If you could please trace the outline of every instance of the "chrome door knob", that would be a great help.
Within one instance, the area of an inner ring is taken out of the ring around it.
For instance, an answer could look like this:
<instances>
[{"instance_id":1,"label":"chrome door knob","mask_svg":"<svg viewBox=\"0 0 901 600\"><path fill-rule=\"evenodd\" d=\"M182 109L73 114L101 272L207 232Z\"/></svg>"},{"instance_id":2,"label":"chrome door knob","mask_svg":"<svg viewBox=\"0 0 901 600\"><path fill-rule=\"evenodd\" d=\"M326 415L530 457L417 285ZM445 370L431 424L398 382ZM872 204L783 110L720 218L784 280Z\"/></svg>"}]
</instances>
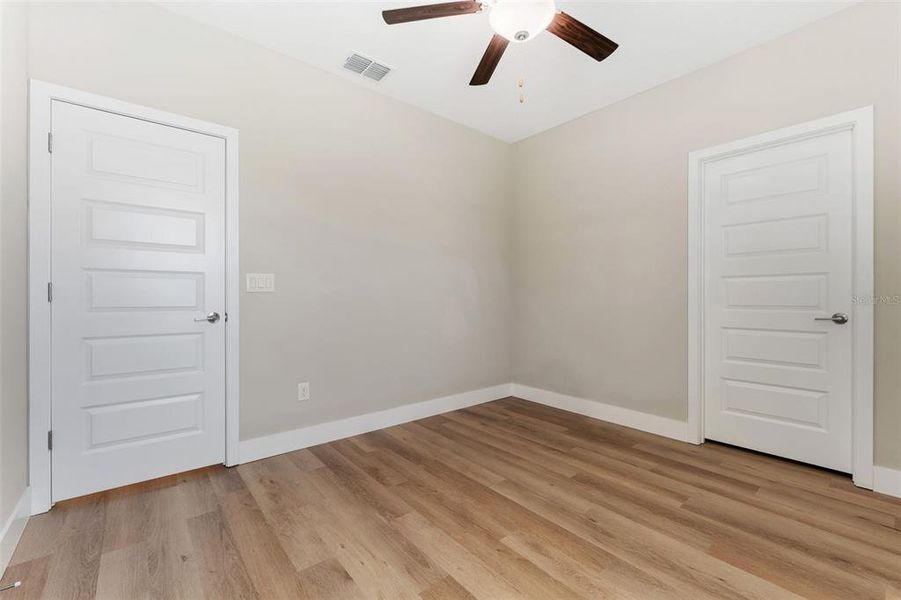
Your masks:
<instances>
[{"instance_id":1,"label":"chrome door knob","mask_svg":"<svg viewBox=\"0 0 901 600\"><path fill-rule=\"evenodd\" d=\"M829 317L818 317L813 320L826 320L831 321L837 324L844 324L848 322L849 318L847 314L838 312Z\"/></svg>"},{"instance_id":2,"label":"chrome door knob","mask_svg":"<svg viewBox=\"0 0 901 600\"><path fill-rule=\"evenodd\" d=\"M220 315L216 312L210 312L206 317L196 318L193 320L196 322L206 321L210 323L215 323L220 320Z\"/></svg>"}]
</instances>

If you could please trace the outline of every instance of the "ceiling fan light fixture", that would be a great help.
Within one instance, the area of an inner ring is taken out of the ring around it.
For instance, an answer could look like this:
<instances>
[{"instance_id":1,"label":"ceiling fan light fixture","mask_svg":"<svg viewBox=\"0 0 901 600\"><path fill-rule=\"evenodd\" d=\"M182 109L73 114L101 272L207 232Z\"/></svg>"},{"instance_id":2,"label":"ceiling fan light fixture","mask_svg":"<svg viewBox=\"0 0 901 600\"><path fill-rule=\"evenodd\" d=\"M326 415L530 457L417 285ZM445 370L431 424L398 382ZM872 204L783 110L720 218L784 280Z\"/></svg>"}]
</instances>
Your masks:
<instances>
[{"instance_id":1,"label":"ceiling fan light fixture","mask_svg":"<svg viewBox=\"0 0 901 600\"><path fill-rule=\"evenodd\" d=\"M524 42L532 39L547 28L553 20L556 13L556 7L553 0L497 0L490 9L489 22L494 31L508 40L514 42Z\"/></svg>"},{"instance_id":2,"label":"ceiling fan light fixture","mask_svg":"<svg viewBox=\"0 0 901 600\"><path fill-rule=\"evenodd\" d=\"M470 82L470 86L482 86L488 83L510 42L522 43L534 38L545 30L599 62L606 59L618 48L618 44L563 11L557 12L554 0L454 0L449 2L381 11L384 21L389 25L460 15L469 15L489 9L489 21L494 32Z\"/></svg>"}]
</instances>

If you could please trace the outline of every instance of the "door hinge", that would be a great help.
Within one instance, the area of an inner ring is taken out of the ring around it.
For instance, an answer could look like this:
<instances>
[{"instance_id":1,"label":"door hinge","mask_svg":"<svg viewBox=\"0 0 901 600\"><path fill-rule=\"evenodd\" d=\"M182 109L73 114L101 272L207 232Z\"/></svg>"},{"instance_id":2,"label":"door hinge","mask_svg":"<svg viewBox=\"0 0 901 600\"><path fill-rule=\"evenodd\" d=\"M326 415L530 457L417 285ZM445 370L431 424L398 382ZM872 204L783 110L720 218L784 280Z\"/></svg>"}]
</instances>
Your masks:
<instances>
[{"instance_id":1,"label":"door hinge","mask_svg":"<svg viewBox=\"0 0 901 600\"><path fill-rule=\"evenodd\" d=\"M53 434L52 430L48 432L47 436L47 440L48 450L52 451L53 447Z\"/></svg>"},{"instance_id":2,"label":"door hinge","mask_svg":"<svg viewBox=\"0 0 901 600\"><path fill-rule=\"evenodd\" d=\"M48 131L48 153L52 153L52 133Z\"/></svg>"},{"instance_id":3,"label":"door hinge","mask_svg":"<svg viewBox=\"0 0 901 600\"><path fill-rule=\"evenodd\" d=\"M53 289L52 282L48 282L47 287L47 299L49 303L52 303L53 297Z\"/></svg>"}]
</instances>

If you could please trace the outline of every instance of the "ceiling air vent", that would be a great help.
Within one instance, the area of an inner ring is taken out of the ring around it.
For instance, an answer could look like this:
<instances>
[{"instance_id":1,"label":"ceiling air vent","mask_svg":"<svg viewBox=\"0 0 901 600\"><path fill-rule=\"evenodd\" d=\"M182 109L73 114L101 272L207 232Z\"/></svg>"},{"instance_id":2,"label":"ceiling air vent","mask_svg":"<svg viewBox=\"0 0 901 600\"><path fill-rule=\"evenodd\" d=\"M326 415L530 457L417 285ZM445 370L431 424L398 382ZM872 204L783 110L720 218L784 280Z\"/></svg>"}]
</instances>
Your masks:
<instances>
[{"instance_id":1,"label":"ceiling air vent","mask_svg":"<svg viewBox=\"0 0 901 600\"><path fill-rule=\"evenodd\" d=\"M391 70L391 68L359 54L354 53L345 60L344 68L361 75L376 81L381 81Z\"/></svg>"}]
</instances>

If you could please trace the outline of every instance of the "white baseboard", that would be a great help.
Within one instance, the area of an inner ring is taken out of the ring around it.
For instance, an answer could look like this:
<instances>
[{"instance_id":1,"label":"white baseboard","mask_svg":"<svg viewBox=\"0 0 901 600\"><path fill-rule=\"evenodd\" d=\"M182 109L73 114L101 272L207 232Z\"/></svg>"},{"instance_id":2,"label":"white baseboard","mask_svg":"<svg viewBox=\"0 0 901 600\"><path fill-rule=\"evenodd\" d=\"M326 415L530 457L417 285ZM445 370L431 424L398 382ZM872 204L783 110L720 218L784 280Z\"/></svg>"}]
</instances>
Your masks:
<instances>
[{"instance_id":1,"label":"white baseboard","mask_svg":"<svg viewBox=\"0 0 901 600\"><path fill-rule=\"evenodd\" d=\"M571 396L514 383L512 396L563 410L681 441L691 442L688 423L600 402Z\"/></svg>"},{"instance_id":2,"label":"white baseboard","mask_svg":"<svg viewBox=\"0 0 901 600\"><path fill-rule=\"evenodd\" d=\"M901 498L901 470L878 466L874 466L873 491Z\"/></svg>"},{"instance_id":3,"label":"white baseboard","mask_svg":"<svg viewBox=\"0 0 901 600\"><path fill-rule=\"evenodd\" d=\"M12 513L4 524L2 530L0 530L0 577L1 579L12 557L13 553L26 525L31 512L31 491L30 487L26 487L19 499Z\"/></svg>"},{"instance_id":4,"label":"white baseboard","mask_svg":"<svg viewBox=\"0 0 901 600\"><path fill-rule=\"evenodd\" d=\"M504 398L511 395L512 384L503 384L496 386L429 400L385 410L270 435L241 441L239 448L239 462L244 463L325 443L368 432Z\"/></svg>"}]
</instances>

